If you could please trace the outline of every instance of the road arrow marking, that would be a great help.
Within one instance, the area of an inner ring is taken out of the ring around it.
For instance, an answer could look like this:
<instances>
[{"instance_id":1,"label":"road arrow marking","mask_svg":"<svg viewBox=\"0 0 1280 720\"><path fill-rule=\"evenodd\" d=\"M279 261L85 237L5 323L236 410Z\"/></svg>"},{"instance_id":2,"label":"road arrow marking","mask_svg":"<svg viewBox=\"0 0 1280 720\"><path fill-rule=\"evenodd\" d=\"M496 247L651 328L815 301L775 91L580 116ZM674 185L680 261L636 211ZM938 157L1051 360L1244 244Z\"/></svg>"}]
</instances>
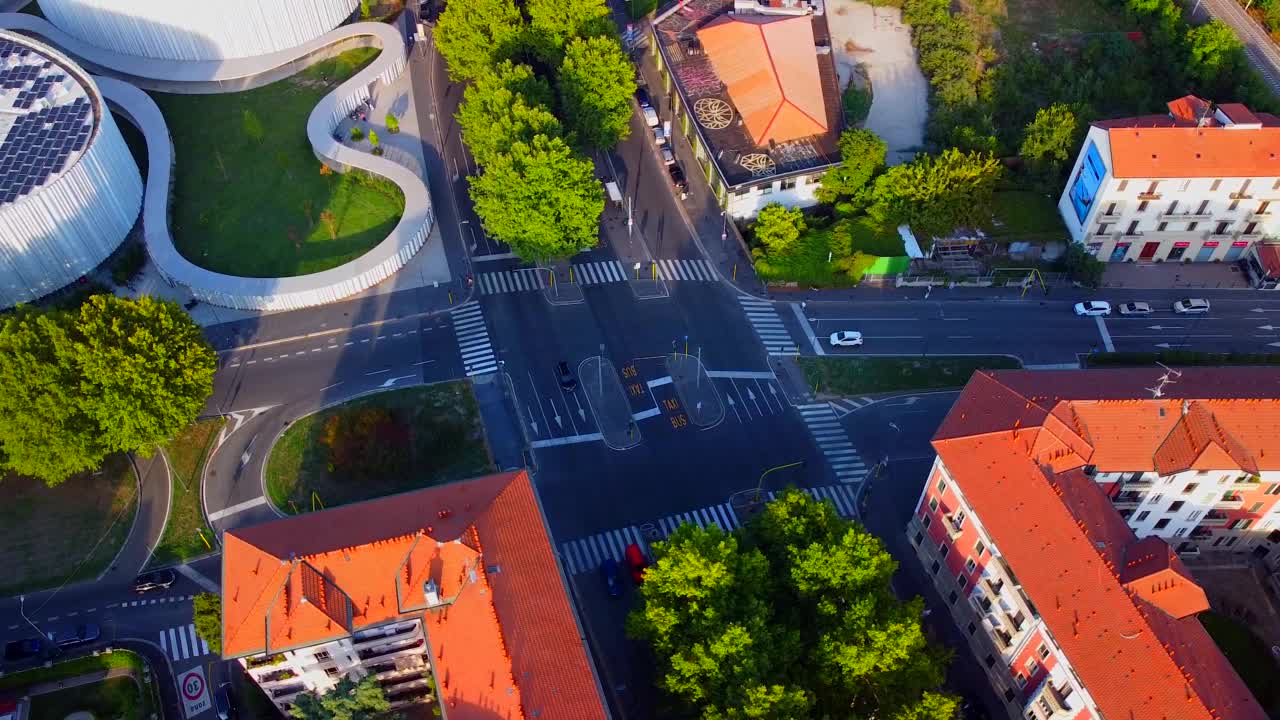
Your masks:
<instances>
[{"instance_id":1,"label":"road arrow marking","mask_svg":"<svg viewBox=\"0 0 1280 720\"><path fill-rule=\"evenodd\" d=\"M390 387L400 380L411 379L415 378L417 375L408 375L406 376L401 376L390 378L383 382L379 387L385 388Z\"/></svg>"},{"instance_id":2,"label":"road arrow marking","mask_svg":"<svg viewBox=\"0 0 1280 720\"><path fill-rule=\"evenodd\" d=\"M536 435L540 436L540 431L537 422L534 420L529 420L530 424Z\"/></svg>"},{"instance_id":3,"label":"road arrow marking","mask_svg":"<svg viewBox=\"0 0 1280 720\"><path fill-rule=\"evenodd\" d=\"M754 401L756 399L753 393L749 388L748 391L748 399L750 399Z\"/></svg>"},{"instance_id":4,"label":"road arrow marking","mask_svg":"<svg viewBox=\"0 0 1280 720\"><path fill-rule=\"evenodd\" d=\"M1164 349L1169 349L1172 347L1178 347L1191 345L1188 343L1160 343L1155 345L1156 347Z\"/></svg>"},{"instance_id":5,"label":"road arrow marking","mask_svg":"<svg viewBox=\"0 0 1280 720\"><path fill-rule=\"evenodd\" d=\"M1276 326L1268 325L1258 326L1258 329L1268 331L1272 331L1276 329Z\"/></svg>"},{"instance_id":6,"label":"road arrow marking","mask_svg":"<svg viewBox=\"0 0 1280 720\"><path fill-rule=\"evenodd\" d=\"M559 427L563 430L563 423L562 416L559 415L557 410L557 414L553 417Z\"/></svg>"},{"instance_id":7,"label":"road arrow marking","mask_svg":"<svg viewBox=\"0 0 1280 720\"><path fill-rule=\"evenodd\" d=\"M1169 326L1153 325L1148 327L1148 329L1156 330L1175 329L1182 329L1184 326Z\"/></svg>"},{"instance_id":8,"label":"road arrow marking","mask_svg":"<svg viewBox=\"0 0 1280 720\"><path fill-rule=\"evenodd\" d=\"M1273 342L1268 344L1269 347L1280 347L1280 342Z\"/></svg>"},{"instance_id":9,"label":"road arrow marking","mask_svg":"<svg viewBox=\"0 0 1280 720\"><path fill-rule=\"evenodd\" d=\"M1280 309L1270 309L1258 308L1254 308L1250 311L1255 313L1276 312L1280 312Z\"/></svg>"}]
</instances>

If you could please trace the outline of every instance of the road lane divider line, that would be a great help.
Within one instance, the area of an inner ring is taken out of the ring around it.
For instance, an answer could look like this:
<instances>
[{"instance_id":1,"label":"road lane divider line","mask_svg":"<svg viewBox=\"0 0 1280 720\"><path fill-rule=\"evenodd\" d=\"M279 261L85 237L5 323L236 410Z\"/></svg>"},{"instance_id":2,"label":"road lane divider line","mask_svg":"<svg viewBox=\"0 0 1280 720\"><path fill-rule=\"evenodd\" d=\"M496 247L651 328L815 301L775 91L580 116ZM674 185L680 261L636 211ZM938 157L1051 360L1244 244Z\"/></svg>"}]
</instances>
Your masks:
<instances>
[{"instance_id":1,"label":"road lane divider line","mask_svg":"<svg viewBox=\"0 0 1280 720\"><path fill-rule=\"evenodd\" d=\"M581 443L599 441L603 441L603 435L599 432L572 436L560 437L542 440L537 440L531 443L531 447L536 449L539 448L560 446Z\"/></svg>"},{"instance_id":2,"label":"road lane divider line","mask_svg":"<svg viewBox=\"0 0 1280 720\"><path fill-rule=\"evenodd\" d=\"M208 519L212 522L267 503L266 496L257 496L259 497L239 503L220 510L209 513Z\"/></svg>"},{"instance_id":3,"label":"road lane divider line","mask_svg":"<svg viewBox=\"0 0 1280 720\"><path fill-rule=\"evenodd\" d=\"M731 378L744 379L767 380L772 380L776 378L775 373L771 372L749 371L713 371L709 370L707 373L708 377L715 378Z\"/></svg>"}]
</instances>

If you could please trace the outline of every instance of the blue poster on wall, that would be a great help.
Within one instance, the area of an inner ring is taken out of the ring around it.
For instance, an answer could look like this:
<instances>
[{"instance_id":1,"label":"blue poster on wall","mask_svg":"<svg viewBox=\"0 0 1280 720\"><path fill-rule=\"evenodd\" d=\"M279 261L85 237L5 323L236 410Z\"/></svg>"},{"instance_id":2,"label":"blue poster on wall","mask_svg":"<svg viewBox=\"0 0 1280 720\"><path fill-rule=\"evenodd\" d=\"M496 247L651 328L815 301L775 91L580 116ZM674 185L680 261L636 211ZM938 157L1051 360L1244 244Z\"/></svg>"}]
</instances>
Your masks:
<instances>
[{"instance_id":1,"label":"blue poster on wall","mask_svg":"<svg viewBox=\"0 0 1280 720\"><path fill-rule=\"evenodd\" d=\"M1091 208L1101 184L1103 178L1106 174L1106 170L1096 146L1091 142L1085 153L1084 159L1070 189L1070 199L1078 221L1083 223Z\"/></svg>"}]
</instances>

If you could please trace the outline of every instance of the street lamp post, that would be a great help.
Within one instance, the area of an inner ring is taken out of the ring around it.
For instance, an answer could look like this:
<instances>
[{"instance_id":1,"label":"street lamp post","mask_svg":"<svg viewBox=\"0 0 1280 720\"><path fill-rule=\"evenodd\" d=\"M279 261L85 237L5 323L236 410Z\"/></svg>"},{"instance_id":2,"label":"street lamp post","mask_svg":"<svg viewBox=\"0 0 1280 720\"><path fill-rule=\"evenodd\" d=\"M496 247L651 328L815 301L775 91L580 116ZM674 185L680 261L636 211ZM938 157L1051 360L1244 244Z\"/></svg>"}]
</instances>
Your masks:
<instances>
[{"instance_id":1,"label":"street lamp post","mask_svg":"<svg viewBox=\"0 0 1280 720\"><path fill-rule=\"evenodd\" d=\"M20 609L20 614L23 618L36 632L42 639L46 637L44 634L25 613L25 595L19 595Z\"/></svg>"},{"instance_id":2,"label":"street lamp post","mask_svg":"<svg viewBox=\"0 0 1280 720\"><path fill-rule=\"evenodd\" d=\"M802 460L773 467L766 470L760 476L756 490L754 503L759 503L765 477L772 472L789 468L806 465L806 460Z\"/></svg>"}]
</instances>

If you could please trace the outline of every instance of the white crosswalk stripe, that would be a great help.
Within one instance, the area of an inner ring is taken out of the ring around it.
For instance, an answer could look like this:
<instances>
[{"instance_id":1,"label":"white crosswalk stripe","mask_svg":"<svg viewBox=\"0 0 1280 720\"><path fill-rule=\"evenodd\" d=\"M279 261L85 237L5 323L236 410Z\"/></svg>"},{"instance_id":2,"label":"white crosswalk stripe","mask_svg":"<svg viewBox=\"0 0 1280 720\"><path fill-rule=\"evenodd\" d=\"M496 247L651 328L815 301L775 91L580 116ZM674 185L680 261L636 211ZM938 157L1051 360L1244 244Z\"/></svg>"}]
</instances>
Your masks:
<instances>
[{"instance_id":1,"label":"white crosswalk stripe","mask_svg":"<svg viewBox=\"0 0 1280 720\"><path fill-rule=\"evenodd\" d=\"M534 268L519 268L521 269L480 273L476 274L475 278L481 294L486 295L517 292L524 292L540 290L546 286L542 271Z\"/></svg>"},{"instance_id":2,"label":"white crosswalk stripe","mask_svg":"<svg viewBox=\"0 0 1280 720\"><path fill-rule=\"evenodd\" d=\"M210 655L210 649L204 639L199 637L193 623L185 626L170 627L159 632L159 638L162 651L174 661L180 661Z\"/></svg>"},{"instance_id":3,"label":"white crosswalk stripe","mask_svg":"<svg viewBox=\"0 0 1280 720\"><path fill-rule=\"evenodd\" d=\"M469 377L496 371L497 363L481 307L478 303L469 303L461 306L450 314L453 323L465 374Z\"/></svg>"},{"instance_id":4,"label":"white crosswalk stripe","mask_svg":"<svg viewBox=\"0 0 1280 720\"><path fill-rule=\"evenodd\" d=\"M785 326L772 303L745 295L739 295L738 299L748 320L770 354L781 355L789 355L798 354L798 348Z\"/></svg>"},{"instance_id":5,"label":"white crosswalk stripe","mask_svg":"<svg viewBox=\"0 0 1280 720\"><path fill-rule=\"evenodd\" d=\"M718 281L717 275L713 267L705 259L680 260L657 260L659 278L669 281Z\"/></svg>"},{"instance_id":6,"label":"white crosswalk stripe","mask_svg":"<svg viewBox=\"0 0 1280 720\"><path fill-rule=\"evenodd\" d=\"M632 543L638 544L648 557L652 554L643 532L635 525L603 532L578 540L562 543L560 549L563 564L567 573L573 575L596 570L605 559L610 557L622 564L625 548ZM741 523L729 504L724 503L661 518L651 526L657 540L665 539L683 523L692 523L704 528L714 524L727 532L737 529ZM851 519L855 517L856 487L844 485L802 489L820 500L830 500L840 516ZM770 500L775 499L777 493L769 492L765 495Z\"/></svg>"},{"instance_id":7,"label":"white crosswalk stripe","mask_svg":"<svg viewBox=\"0 0 1280 720\"><path fill-rule=\"evenodd\" d=\"M839 422L837 415L829 402L797 406L801 416L819 449L826 458L837 478L842 483L860 483L870 471L860 458Z\"/></svg>"}]
</instances>

